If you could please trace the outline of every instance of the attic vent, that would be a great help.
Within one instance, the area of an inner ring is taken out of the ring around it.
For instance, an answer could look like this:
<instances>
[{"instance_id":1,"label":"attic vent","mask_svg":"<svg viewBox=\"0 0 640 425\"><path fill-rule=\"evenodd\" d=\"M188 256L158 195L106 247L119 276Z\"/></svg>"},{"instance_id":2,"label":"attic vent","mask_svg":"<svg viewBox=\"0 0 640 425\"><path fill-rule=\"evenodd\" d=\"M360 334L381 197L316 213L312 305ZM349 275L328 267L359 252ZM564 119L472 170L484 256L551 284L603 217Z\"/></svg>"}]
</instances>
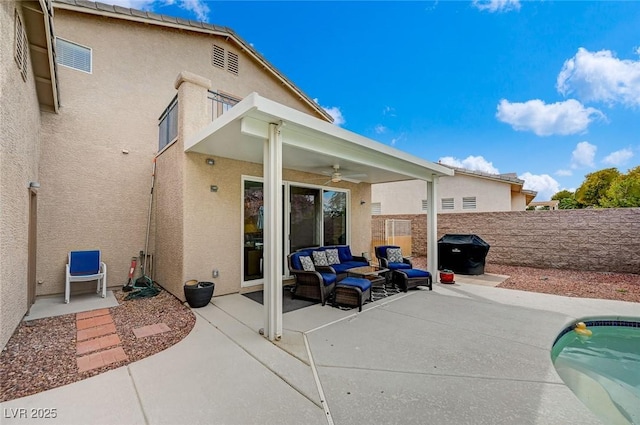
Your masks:
<instances>
[{"instance_id":1,"label":"attic vent","mask_svg":"<svg viewBox=\"0 0 640 425\"><path fill-rule=\"evenodd\" d=\"M27 81L28 59L28 41L26 35L20 16L16 9L15 14L15 47L14 56L21 73L23 80Z\"/></svg>"},{"instance_id":2,"label":"attic vent","mask_svg":"<svg viewBox=\"0 0 640 425\"><path fill-rule=\"evenodd\" d=\"M239 60L238 55L232 52L227 52L227 70L233 74L238 75L239 64Z\"/></svg>"},{"instance_id":3,"label":"attic vent","mask_svg":"<svg viewBox=\"0 0 640 425\"><path fill-rule=\"evenodd\" d=\"M371 203L371 214L374 215L380 215L381 213L381 202Z\"/></svg>"},{"instance_id":4,"label":"attic vent","mask_svg":"<svg viewBox=\"0 0 640 425\"><path fill-rule=\"evenodd\" d=\"M442 198L441 200L442 206L442 210L453 210L454 208L454 199L452 198Z\"/></svg>"},{"instance_id":5,"label":"attic vent","mask_svg":"<svg viewBox=\"0 0 640 425\"><path fill-rule=\"evenodd\" d=\"M476 198L475 196L473 197L463 197L462 200L462 205L463 209L476 209Z\"/></svg>"},{"instance_id":6,"label":"attic vent","mask_svg":"<svg viewBox=\"0 0 640 425\"><path fill-rule=\"evenodd\" d=\"M423 199L422 201L421 199L421 209L424 211L428 210L428 204L427 200Z\"/></svg>"},{"instance_id":7,"label":"attic vent","mask_svg":"<svg viewBox=\"0 0 640 425\"><path fill-rule=\"evenodd\" d=\"M216 45L213 45L212 56L212 65L224 69L224 52L225 54L224 48L221 47Z\"/></svg>"}]
</instances>

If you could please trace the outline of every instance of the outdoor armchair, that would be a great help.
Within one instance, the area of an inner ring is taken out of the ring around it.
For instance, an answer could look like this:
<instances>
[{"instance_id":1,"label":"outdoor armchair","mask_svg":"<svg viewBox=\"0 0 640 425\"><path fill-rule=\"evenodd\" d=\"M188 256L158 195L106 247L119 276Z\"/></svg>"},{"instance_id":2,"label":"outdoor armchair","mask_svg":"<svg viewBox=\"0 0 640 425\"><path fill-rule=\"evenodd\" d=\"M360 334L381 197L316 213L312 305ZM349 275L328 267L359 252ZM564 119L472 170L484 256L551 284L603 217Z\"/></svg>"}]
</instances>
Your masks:
<instances>
[{"instance_id":1,"label":"outdoor armchair","mask_svg":"<svg viewBox=\"0 0 640 425\"><path fill-rule=\"evenodd\" d=\"M70 284L73 282L84 282L97 281L97 288L96 293L101 293L102 298L106 297L107 277L107 268L104 262L101 261L101 252L98 250L92 250L90 251L73 251L69 252L66 267L65 296L65 303L69 303L70 297Z\"/></svg>"},{"instance_id":2,"label":"outdoor armchair","mask_svg":"<svg viewBox=\"0 0 640 425\"><path fill-rule=\"evenodd\" d=\"M296 252L288 255L287 260L290 273L296 277L296 282L292 297L298 297L310 299L320 300L323 306L333 293L336 285L337 275L331 272L330 267L313 267L307 271L303 268L301 257L308 257L308 253L302 252Z\"/></svg>"},{"instance_id":3,"label":"outdoor armchair","mask_svg":"<svg viewBox=\"0 0 640 425\"><path fill-rule=\"evenodd\" d=\"M402 256L400 251L400 258L389 258L390 250L400 250L400 246L388 245L378 246L374 247L376 258L378 259L380 267L388 269L392 271L402 269L409 269L413 268L411 260L407 257Z\"/></svg>"}]
</instances>

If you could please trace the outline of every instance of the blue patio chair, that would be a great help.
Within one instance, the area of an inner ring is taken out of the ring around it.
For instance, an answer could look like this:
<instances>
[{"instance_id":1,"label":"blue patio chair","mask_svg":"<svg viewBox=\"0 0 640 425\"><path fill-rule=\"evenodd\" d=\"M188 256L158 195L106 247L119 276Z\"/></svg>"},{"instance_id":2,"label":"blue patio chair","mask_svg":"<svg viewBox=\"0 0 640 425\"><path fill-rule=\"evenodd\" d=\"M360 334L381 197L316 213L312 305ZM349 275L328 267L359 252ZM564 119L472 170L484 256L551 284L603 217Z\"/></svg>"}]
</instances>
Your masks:
<instances>
[{"instance_id":1,"label":"blue patio chair","mask_svg":"<svg viewBox=\"0 0 640 425\"><path fill-rule=\"evenodd\" d=\"M107 277L107 268L104 262L101 261L101 252L98 250L91 250L89 251L73 251L69 252L66 268L65 297L65 303L69 303L70 299L70 284L73 282L84 282L97 281L97 289L96 293L101 293L102 298L106 297Z\"/></svg>"},{"instance_id":2,"label":"blue patio chair","mask_svg":"<svg viewBox=\"0 0 640 425\"><path fill-rule=\"evenodd\" d=\"M400 246L387 245L382 246L376 246L374 247L376 258L378 259L380 267L388 269L392 271L403 269L409 269L413 268L411 260L407 257L401 256L401 250L400 253L400 258L395 258L389 259L389 254L388 250L392 249L396 250L400 250Z\"/></svg>"}]
</instances>

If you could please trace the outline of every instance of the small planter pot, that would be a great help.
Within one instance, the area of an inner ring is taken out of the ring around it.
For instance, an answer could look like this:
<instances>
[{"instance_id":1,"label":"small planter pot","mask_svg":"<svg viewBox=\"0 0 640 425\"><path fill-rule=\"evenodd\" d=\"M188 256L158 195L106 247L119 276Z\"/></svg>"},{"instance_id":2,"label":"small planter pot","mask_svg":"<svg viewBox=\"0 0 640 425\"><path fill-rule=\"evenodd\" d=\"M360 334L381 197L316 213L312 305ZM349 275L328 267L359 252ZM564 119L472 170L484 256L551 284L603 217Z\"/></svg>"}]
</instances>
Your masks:
<instances>
[{"instance_id":1,"label":"small planter pot","mask_svg":"<svg viewBox=\"0 0 640 425\"><path fill-rule=\"evenodd\" d=\"M440 279L440 283L445 284L451 284L455 283L454 277L455 277L454 273L452 271L444 270L439 273Z\"/></svg>"},{"instance_id":2,"label":"small planter pot","mask_svg":"<svg viewBox=\"0 0 640 425\"><path fill-rule=\"evenodd\" d=\"M184 288L184 293L186 300L191 308L198 308L206 306L211 301L215 286L214 282L199 282L192 280L185 283Z\"/></svg>"}]
</instances>

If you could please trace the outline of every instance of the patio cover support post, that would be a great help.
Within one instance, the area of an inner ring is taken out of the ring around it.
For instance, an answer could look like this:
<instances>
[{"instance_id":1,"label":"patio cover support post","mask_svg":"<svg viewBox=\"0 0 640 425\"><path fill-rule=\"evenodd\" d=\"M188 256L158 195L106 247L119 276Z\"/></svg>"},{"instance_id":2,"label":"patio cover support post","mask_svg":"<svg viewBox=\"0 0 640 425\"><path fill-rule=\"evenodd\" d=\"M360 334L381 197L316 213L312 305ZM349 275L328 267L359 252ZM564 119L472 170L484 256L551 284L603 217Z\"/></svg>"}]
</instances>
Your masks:
<instances>
[{"instance_id":1,"label":"patio cover support post","mask_svg":"<svg viewBox=\"0 0 640 425\"><path fill-rule=\"evenodd\" d=\"M282 243L283 234L282 217L282 140L281 129L284 123L280 122L279 124L269 123L269 136L264 145L263 156L264 190L264 244L263 248L264 262L264 297L263 301L264 309L264 334L271 341L280 340L282 333L282 266L283 262Z\"/></svg>"},{"instance_id":2,"label":"patio cover support post","mask_svg":"<svg viewBox=\"0 0 640 425\"><path fill-rule=\"evenodd\" d=\"M434 277L437 275L438 267L437 231L437 196L438 176L432 174L432 180L427 182L427 253L427 267Z\"/></svg>"}]
</instances>

